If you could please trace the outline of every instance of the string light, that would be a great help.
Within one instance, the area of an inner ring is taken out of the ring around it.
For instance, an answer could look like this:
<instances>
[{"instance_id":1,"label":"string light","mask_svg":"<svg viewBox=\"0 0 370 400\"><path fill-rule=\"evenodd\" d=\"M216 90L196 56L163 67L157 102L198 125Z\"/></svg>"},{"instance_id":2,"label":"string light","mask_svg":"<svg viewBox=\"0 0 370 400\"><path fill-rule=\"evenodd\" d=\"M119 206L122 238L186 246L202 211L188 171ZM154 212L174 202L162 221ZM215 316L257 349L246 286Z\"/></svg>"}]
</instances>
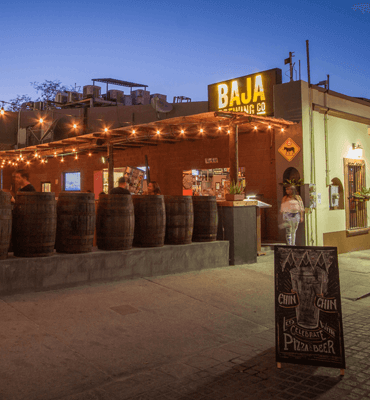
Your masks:
<instances>
[{"instance_id":1,"label":"string light","mask_svg":"<svg viewBox=\"0 0 370 400\"><path fill-rule=\"evenodd\" d=\"M57 157L57 154L55 150L54 153L54 157Z\"/></svg>"},{"instance_id":2,"label":"string light","mask_svg":"<svg viewBox=\"0 0 370 400\"><path fill-rule=\"evenodd\" d=\"M40 118L39 121L41 125L44 121L43 118Z\"/></svg>"},{"instance_id":3,"label":"string light","mask_svg":"<svg viewBox=\"0 0 370 400\"><path fill-rule=\"evenodd\" d=\"M257 130L257 126L254 126L254 130Z\"/></svg>"},{"instance_id":4,"label":"string light","mask_svg":"<svg viewBox=\"0 0 370 400\"><path fill-rule=\"evenodd\" d=\"M105 128L104 131L107 132L108 132L108 128Z\"/></svg>"},{"instance_id":5,"label":"string light","mask_svg":"<svg viewBox=\"0 0 370 400\"><path fill-rule=\"evenodd\" d=\"M221 126L220 127L219 125L218 130L221 131Z\"/></svg>"},{"instance_id":6,"label":"string light","mask_svg":"<svg viewBox=\"0 0 370 400\"><path fill-rule=\"evenodd\" d=\"M41 159L41 163L45 163L45 160L43 159Z\"/></svg>"},{"instance_id":7,"label":"string light","mask_svg":"<svg viewBox=\"0 0 370 400\"><path fill-rule=\"evenodd\" d=\"M27 161L26 164L29 165L30 163L30 161Z\"/></svg>"},{"instance_id":8,"label":"string light","mask_svg":"<svg viewBox=\"0 0 370 400\"><path fill-rule=\"evenodd\" d=\"M161 134L160 133L159 129L158 131L157 129L157 135Z\"/></svg>"},{"instance_id":9,"label":"string light","mask_svg":"<svg viewBox=\"0 0 370 400\"><path fill-rule=\"evenodd\" d=\"M200 130L200 133L203 133L204 131L202 127Z\"/></svg>"},{"instance_id":10,"label":"string light","mask_svg":"<svg viewBox=\"0 0 370 400\"><path fill-rule=\"evenodd\" d=\"M76 129L77 127L77 125L75 124L73 124L73 128Z\"/></svg>"},{"instance_id":11,"label":"string light","mask_svg":"<svg viewBox=\"0 0 370 400\"><path fill-rule=\"evenodd\" d=\"M184 130L182 128L181 133L182 134L184 134Z\"/></svg>"},{"instance_id":12,"label":"string light","mask_svg":"<svg viewBox=\"0 0 370 400\"><path fill-rule=\"evenodd\" d=\"M92 155L91 151L90 153L89 151L88 156L91 157Z\"/></svg>"},{"instance_id":13,"label":"string light","mask_svg":"<svg viewBox=\"0 0 370 400\"><path fill-rule=\"evenodd\" d=\"M74 152L76 152L76 149L74 148L71 150Z\"/></svg>"},{"instance_id":14,"label":"string light","mask_svg":"<svg viewBox=\"0 0 370 400\"><path fill-rule=\"evenodd\" d=\"M284 132L284 128L281 128L281 132Z\"/></svg>"},{"instance_id":15,"label":"string light","mask_svg":"<svg viewBox=\"0 0 370 400\"><path fill-rule=\"evenodd\" d=\"M268 129L271 129L271 125L268 125Z\"/></svg>"},{"instance_id":16,"label":"string light","mask_svg":"<svg viewBox=\"0 0 370 400\"><path fill-rule=\"evenodd\" d=\"M135 134L136 132L136 130L134 128L132 131L132 134Z\"/></svg>"},{"instance_id":17,"label":"string light","mask_svg":"<svg viewBox=\"0 0 370 400\"><path fill-rule=\"evenodd\" d=\"M63 162L64 162L64 157L62 156L60 161Z\"/></svg>"}]
</instances>

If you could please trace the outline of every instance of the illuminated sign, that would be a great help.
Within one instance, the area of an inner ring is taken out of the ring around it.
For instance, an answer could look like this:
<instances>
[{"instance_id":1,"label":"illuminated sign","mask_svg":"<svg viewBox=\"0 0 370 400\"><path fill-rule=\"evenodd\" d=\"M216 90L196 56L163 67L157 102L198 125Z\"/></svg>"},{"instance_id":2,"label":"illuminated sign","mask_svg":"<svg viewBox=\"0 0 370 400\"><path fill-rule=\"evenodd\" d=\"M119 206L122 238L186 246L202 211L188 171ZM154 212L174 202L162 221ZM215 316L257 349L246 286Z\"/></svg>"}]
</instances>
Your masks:
<instances>
[{"instance_id":1,"label":"illuminated sign","mask_svg":"<svg viewBox=\"0 0 370 400\"><path fill-rule=\"evenodd\" d=\"M274 114L273 107L273 86L282 83L282 73L281 69L276 68L274 69L265 71L233 79L223 82L208 85L208 97L209 111L228 111L245 112L249 114L270 116Z\"/></svg>"}]
</instances>

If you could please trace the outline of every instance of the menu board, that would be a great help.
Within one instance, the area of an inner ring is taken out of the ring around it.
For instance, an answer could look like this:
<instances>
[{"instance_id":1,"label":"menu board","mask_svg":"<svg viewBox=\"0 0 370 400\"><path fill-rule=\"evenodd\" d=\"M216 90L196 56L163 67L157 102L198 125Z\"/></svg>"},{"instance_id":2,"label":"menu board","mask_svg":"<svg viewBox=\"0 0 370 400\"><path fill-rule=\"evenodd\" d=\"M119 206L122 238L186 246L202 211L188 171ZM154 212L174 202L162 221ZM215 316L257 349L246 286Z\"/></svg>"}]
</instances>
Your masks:
<instances>
[{"instance_id":1,"label":"menu board","mask_svg":"<svg viewBox=\"0 0 370 400\"><path fill-rule=\"evenodd\" d=\"M275 264L275 308L276 330L276 362L283 362L340 368L345 369L345 360L343 336L341 302L337 251L337 247L289 246L275 246L274 260Z\"/></svg>"}]
</instances>

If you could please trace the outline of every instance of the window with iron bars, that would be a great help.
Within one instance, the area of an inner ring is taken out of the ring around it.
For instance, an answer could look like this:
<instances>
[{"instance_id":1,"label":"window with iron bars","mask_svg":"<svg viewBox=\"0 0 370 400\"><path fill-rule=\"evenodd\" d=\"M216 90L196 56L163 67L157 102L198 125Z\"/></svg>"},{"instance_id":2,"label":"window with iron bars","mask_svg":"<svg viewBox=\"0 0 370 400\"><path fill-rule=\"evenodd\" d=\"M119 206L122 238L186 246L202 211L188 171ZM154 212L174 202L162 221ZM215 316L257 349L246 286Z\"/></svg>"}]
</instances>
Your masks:
<instances>
[{"instance_id":1,"label":"window with iron bars","mask_svg":"<svg viewBox=\"0 0 370 400\"><path fill-rule=\"evenodd\" d=\"M365 171L365 165L364 161L351 160L347 159L345 162L345 177L347 185L347 199L346 203L347 225L347 229L351 230L365 228L367 227L367 207L366 202L355 198L353 193L359 192L366 186Z\"/></svg>"}]
</instances>

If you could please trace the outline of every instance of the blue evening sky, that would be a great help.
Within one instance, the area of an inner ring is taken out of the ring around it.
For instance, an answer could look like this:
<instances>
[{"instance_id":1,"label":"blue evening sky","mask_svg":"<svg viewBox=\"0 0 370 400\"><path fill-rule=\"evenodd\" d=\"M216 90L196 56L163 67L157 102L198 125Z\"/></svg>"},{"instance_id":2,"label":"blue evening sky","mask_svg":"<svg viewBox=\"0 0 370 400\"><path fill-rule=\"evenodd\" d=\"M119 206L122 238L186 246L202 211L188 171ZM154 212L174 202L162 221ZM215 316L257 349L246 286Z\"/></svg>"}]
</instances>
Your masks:
<instances>
[{"instance_id":1,"label":"blue evening sky","mask_svg":"<svg viewBox=\"0 0 370 400\"><path fill-rule=\"evenodd\" d=\"M100 1L92 0L30 1L15 0L2 2L0 9L1 54L0 99L6 101L19 95L28 94L34 99L37 95L29 82L59 79L64 85L92 85L91 78L114 78L148 85L149 92L166 94L170 102L174 96L188 96L194 101L207 100L207 85L213 83L277 67L283 69L283 82L288 81L288 67L283 64L290 51L295 51L296 68L298 73L298 60L301 60L302 79L307 81L306 39L310 40L311 81L316 84L330 74L330 89L352 96L370 98L370 44L370 6L366 4L360 9L353 9L356 0L307 1L287 0L235 0L231 1L205 0L112 0ZM111 85L110 89L123 89ZM102 83L102 94L106 87Z\"/></svg>"}]
</instances>

